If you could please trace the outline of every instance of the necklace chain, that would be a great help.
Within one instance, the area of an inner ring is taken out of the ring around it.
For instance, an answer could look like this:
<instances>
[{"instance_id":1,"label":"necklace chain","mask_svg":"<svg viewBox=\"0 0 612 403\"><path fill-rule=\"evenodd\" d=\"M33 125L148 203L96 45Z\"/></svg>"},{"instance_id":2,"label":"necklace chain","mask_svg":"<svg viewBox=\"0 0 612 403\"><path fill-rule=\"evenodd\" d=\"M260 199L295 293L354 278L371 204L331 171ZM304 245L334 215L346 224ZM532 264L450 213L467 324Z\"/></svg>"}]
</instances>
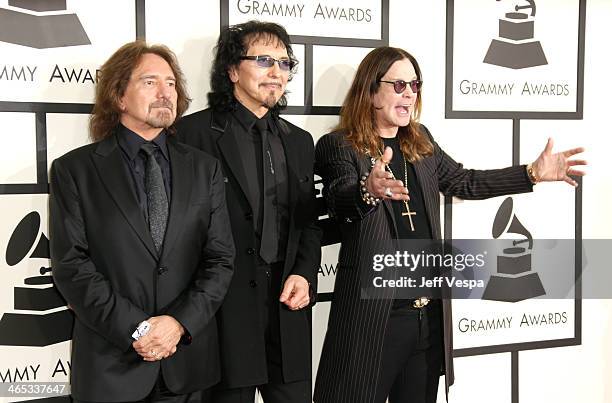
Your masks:
<instances>
[{"instance_id":1,"label":"necklace chain","mask_svg":"<svg viewBox=\"0 0 612 403\"><path fill-rule=\"evenodd\" d=\"M415 231L414 224L412 218L413 215L416 215L416 212L410 210L409 204L407 200L402 201L405 205L406 211L402 213L402 216L407 216L409 220L410 226L412 231ZM406 188L408 187L408 175L407 162L405 156L401 153L404 166L404 183L403 183ZM394 180L398 180L395 175L391 168L390 163L385 165L386 169L390 172ZM379 154L382 159L383 154L379 148Z\"/></svg>"}]
</instances>

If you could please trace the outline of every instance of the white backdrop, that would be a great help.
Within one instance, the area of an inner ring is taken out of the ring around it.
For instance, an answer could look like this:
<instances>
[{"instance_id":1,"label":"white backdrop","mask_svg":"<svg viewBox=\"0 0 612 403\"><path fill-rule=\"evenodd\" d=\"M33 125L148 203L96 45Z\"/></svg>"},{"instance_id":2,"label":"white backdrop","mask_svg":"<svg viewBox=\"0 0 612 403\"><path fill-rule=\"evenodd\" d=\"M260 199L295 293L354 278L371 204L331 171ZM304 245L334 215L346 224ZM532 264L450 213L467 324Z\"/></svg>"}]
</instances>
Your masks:
<instances>
[{"instance_id":1,"label":"white backdrop","mask_svg":"<svg viewBox=\"0 0 612 403\"><path fill-rule=\"evenodd\" d=\"M64 341L67 330L54 328L49 319L66 309L60 306L32 309L17 304L15 288L44 289L49 286L25 284L25 278L40 277L39 269L49 265L48 259L34 252L47 235L47 171L52 160L87 141L87 114L95 85L86 79L119 45L136 37L138 7L144 5L144 34L150 43L165 43L177 53L193 99L189 113L205 108L212 48L218 35L223 8L227 6L231 23L252 18L275 19L263 11L263 4L296 6L294 13L280 19L296 39L295 51L301 63L299 73L290 85L288 120L310 131L316 140L338 121L325 107L339 106L360 60L388 28L388 44L408 49L419 61L425 82L422 120L445 151L470 168L491 168L512 165L512 121L508 119L445 119L446 33L446 1L389 0L386 15L381 2L360 0L319 2L286 0L238 1L165 0L87 2L67 0L67 9L52 13L76 13L92 45L39 49L0 41L0 207L0 279L0 383L15 378L60 382L69 379L69 341ZM582 335L578 345L519 352L518 379L511 378L511 353L505 352L455 358L456 380L449 399L454 402L612 402L612 367L605 358L612 356L612 304L608 300L583 300L578 318ZM606 119L612 85L609 78L612 1L587 0L584 75L584 112L581 120L520 120L520 163L535 159L549 136L554 136L556 149L585 145L590 166L583 187L581 217L584 238L612 238L612 173L609 168L610 132ZM572 238L575 219L574 191L564 184L540 184L533 195L515 198L517 214L536 238ZM577 0L549 1L539 0L535 34L543 43L552 69L555 57L571 59L576 55L577 15L573 16ZM480 202L453 202L452 237L476 238L489 236L492 219L503 198ZM456 24L455 39L476 44L467 50L485 47L498 33L495 19L484 19L487 12L499 13L515 3L468 0L455 2L456 18L466 14L482 19L485 33ZM54 334L46 338L26 337L19 341L5 341L3 324L11 315L36 316L39 324L14 330L15 335L27 331ZM503 345L516 341L513 334L464 335L456 331L457 348ZM313 368L316 372L330 304L323 301L314 308ZM337 245L324 246L319 280L321 293L332 292ZM455 318L485 313L493 302L456 302ZM40 226L22 224L29 236L14 242L14 231L31 211L40 215ZM533 337L537 340L575 338L574 327L564 327ZM491 101L483 98L456 104L457 109L484 110ZM455 64L474 59L464 48L454 49ZM330 18L321 7L344 9L347 17ZM41 16L46 15L9 6L7 0L0 0L0 8ZM566 100L543 105L568 111L575 106ZM576 320L573 301L556 301ZM542 103L522 104L525 111L541 111ZM565 16L576 24L556 24L552 16ZM322 38L307 39L312 35L346 38L345 42ZM8 252L22 256L16 265L8 261ZM81 79L71 81L67 77L81 71ZM508 307L493 307L489 309L497 315ZM512 385L520 391L512 401ZM304 87L311 82L312 99ZM456 68L457 74L477 74ZM575 66L567 65L566 69L575 74ZM348 19L349 8L353 9L353 20ZM65 81L57 77L57 67Z\"/></svg>"}]
</instances>

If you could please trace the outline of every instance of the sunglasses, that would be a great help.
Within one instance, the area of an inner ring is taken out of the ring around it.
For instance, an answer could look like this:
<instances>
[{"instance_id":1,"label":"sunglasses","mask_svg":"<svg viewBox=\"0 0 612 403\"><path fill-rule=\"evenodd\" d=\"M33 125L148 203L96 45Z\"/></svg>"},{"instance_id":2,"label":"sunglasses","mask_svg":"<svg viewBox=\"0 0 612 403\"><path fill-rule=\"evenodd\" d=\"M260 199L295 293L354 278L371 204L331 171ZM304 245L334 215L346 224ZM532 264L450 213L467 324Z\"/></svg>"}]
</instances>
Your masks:
<instances>
[{"instance_id":1,"label":"sunglasses","mask_svg":"<svg viewBox=\"0 0 612 403\"><path fill-rule=\"evenodd\" d=\"M261 55L259 56L243 56L239 58L242 60L252 60L256 61L257 66L263 68L269 68L273 66L275 62L278 63L279 68L284 71L290 71L299 63L295 60L289 59L276 59L270 56L266 55Z\"/></svg>"},{"instance_id":2,"label":"sunglasses","mask_svg":"<svg viewBox=\"0 0 612 403\"><path fill-rule=\"evenodd\" d=\"M407 82L403 80L390 81L380 80L378 82L393 84L394 91L398 94L402 94L409 85L411 90L415 94L421 90L423 82L422 80L414 80Z\"/></svg>"}]
</instances>

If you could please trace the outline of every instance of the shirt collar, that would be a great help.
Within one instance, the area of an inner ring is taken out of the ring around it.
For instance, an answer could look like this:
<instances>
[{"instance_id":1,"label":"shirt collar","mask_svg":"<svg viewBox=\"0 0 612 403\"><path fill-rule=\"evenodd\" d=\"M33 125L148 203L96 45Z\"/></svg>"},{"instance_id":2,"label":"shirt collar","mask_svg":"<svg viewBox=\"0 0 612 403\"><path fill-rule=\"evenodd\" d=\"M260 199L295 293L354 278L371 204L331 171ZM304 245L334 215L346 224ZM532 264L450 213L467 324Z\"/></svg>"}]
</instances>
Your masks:
<instances>
[{"instance_id":1,"label":"shirt collar","mask_svg":"<svg viewBox=\"0 0 612 403\"><path fill-rule=\"evenodd\" d=\"M248 132L252 131L253 127L258 119L256 115L252 113L249 109L239 102L236 102L236 107L233 112L234 116L238 121ZM261 119L268 119L268 127L271 127L269 118L272 114L268 111Z\"/></svg>"},{"instance_id":2,"label":"shirt collar","mask_svg":"<svg viewBox=\"0 0 612 403\"><path fill-rule=\"evenodd\" d=\"M142 145L148 141L131 130L120 124L118 132L118 142L120 146L132 161L138 154ZM169 161L166 130L164 128L152 142L158 146L162 153L165 159Z\"/></svg>"}]
</instances>

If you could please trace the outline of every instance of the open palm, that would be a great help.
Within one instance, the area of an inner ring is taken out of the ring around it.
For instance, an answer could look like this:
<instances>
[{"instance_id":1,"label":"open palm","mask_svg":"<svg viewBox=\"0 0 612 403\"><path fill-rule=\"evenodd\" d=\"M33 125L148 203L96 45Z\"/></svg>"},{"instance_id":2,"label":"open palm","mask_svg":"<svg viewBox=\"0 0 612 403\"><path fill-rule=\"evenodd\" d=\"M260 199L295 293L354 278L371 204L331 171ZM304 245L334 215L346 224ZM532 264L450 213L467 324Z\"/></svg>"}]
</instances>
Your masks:
<instances>
[{"instance_id":1,"label":"open palm","mask_svg":"<svg viewBox=\"0 0 612 403\"><path fill-rule=\"evenodd\" d=\"M584 151L584 148L579 147L556 153L552 153L553 145L553 139L549 138L545 148L536 160L532 165L536 177L538 181L564 181L573 186L577 186L577 182L570 176L581 176L586 175L584 171L574 168L577 166L582 166L586 165L586 160L578 159L571 160L569 158Z\"/></svg>"}]
</instances>

